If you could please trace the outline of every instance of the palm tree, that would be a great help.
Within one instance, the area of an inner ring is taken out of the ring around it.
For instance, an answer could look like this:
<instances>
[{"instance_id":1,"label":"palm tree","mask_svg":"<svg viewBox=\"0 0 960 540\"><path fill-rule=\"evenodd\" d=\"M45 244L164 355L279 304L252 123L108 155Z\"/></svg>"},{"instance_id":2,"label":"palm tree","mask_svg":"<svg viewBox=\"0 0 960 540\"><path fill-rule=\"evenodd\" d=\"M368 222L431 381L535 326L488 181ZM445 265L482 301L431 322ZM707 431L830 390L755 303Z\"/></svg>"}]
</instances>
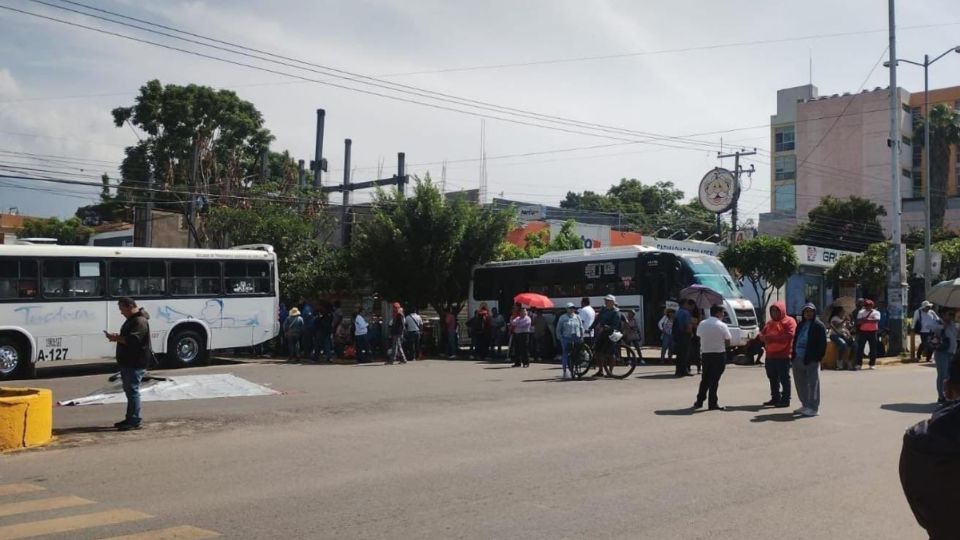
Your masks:
<instances>
[{"instance_id":1,"label":"palm tree","mask_svg":"<svg viewBox=\"0 0 960 540\"><path fill-rule=\"evenodd\" d=\"M939 104L932 107L929 112L931 145L929 153L931 178L924 181L930 181L931 204L930 215L931 228L935 230L943 227L945 211L949 172L950 150L952 146L960 145L960 113L944 104ZM918 117L915 127L915 134L914 141L924 145L924 128L922 119Z\"/></svg>"}]
</instances>

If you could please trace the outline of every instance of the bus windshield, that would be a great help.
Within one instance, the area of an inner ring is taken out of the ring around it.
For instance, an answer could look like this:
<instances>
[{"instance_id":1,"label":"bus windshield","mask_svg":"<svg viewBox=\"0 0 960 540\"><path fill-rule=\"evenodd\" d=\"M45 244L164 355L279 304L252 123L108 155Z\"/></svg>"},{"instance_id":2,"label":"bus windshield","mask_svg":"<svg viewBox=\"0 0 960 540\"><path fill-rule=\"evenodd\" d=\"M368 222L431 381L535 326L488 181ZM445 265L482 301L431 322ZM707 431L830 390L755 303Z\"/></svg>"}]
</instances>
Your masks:
<instances>
[{"instance_id":1,"label":"bus windshield","mask_svg":"<svg viewBox=\"0 0 960 540\"><path fill-rule=\"evenodd\" d=\"M695 282L709 287L729 299L738 299L743 298L738 286L733 280L727 270L717 258L709 256L688 256L683 258L692 268Z\"/></svg>"}]
</instances>

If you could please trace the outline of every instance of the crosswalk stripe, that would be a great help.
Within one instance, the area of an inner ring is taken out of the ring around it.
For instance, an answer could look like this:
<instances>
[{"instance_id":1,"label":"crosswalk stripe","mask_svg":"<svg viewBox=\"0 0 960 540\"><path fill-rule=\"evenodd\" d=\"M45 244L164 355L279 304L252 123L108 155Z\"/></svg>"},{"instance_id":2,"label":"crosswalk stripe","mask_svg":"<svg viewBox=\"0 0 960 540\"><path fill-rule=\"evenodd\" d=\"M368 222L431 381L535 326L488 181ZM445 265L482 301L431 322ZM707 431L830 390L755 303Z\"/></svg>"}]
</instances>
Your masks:
<instances>
[{"instance_id":1,"label":"crosswalk stripe","mask_svg":"<svg viewBox=\"0 0 960 540\"><path fill-rule=\"evenodd\" d=\"M219 533L190 526L179 526L170 528L122 536L113 537L103 540L190 540L212 538L220 536Z\"/></svg>"},{"instance_id":2,"label":"crosswalk stripe","mask_svg":"<svg viewBox=\"0 0 960 540\"><path fill-rule=\"evenodd\" d=\"M4 504L0 504L0 517L25 513L66 508L91 504L95 501L72 496L63 496L23 501Z\"/></svg>"},{"instance_id":3,"label":"crosswalk stripe","mask_svg":"<svg viewBox=\"0 0 960 540\"><path fill-rule=\"evenodd\" d=\"M41 491L46 490L43 487L32 484L8 484L6 485L0 485L0 496L13 495L32 492Z\"/></svg>"},{"instance_id":4,"label":"crosswalk stripe","mask_svg":"<svg viewBox=\"0 0 960 540\"><path fill-rule=\"evenodd\" d=\"M120 509L60 518L50 519L0 527L0 539L7 540L15 540L102 526L140 520L154 517L148 514L130 510Z\"/></svg>"}]
</instances>

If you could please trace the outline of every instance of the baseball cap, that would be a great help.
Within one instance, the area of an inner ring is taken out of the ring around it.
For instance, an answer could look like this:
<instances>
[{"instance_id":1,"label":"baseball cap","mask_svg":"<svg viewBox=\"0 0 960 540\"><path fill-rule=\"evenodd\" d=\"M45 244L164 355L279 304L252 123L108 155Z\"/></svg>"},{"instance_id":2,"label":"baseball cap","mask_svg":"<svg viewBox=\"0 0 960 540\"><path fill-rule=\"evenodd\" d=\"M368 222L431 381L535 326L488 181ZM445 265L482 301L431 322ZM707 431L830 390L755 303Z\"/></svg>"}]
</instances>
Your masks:
<instances>
[{"instance_id":1,"label":"baseball cap","mask_svg":"<svg viewBox=\"0 0 960 540\"><path fill-rule=\"evenodd\" d=\"M565 307L568 309L572 309L570 308L576 309L576 308L575 304L571 302L567 302Z\"/></svg>"}]
</instances>

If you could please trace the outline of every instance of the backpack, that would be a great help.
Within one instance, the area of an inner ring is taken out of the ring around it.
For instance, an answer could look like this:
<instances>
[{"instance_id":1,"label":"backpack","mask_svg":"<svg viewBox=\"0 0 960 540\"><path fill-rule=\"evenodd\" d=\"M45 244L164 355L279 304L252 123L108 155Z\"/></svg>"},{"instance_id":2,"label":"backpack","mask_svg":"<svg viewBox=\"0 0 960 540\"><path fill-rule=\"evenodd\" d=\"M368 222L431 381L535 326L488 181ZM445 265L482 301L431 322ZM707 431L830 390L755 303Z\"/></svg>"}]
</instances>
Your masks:
<instances>
[{"instance_id":1,"label":"backpack","mask_svg":"<svg viewBox=\"0 0 960 540\"><path fill-rule=\"evenodd\" d=\"M950 344L950 340L945 334L945 330L941 330L931 334L929 340L929 345L934 351L941 352L945 352L949 350Z\"/></svg>"}]
</instances>

